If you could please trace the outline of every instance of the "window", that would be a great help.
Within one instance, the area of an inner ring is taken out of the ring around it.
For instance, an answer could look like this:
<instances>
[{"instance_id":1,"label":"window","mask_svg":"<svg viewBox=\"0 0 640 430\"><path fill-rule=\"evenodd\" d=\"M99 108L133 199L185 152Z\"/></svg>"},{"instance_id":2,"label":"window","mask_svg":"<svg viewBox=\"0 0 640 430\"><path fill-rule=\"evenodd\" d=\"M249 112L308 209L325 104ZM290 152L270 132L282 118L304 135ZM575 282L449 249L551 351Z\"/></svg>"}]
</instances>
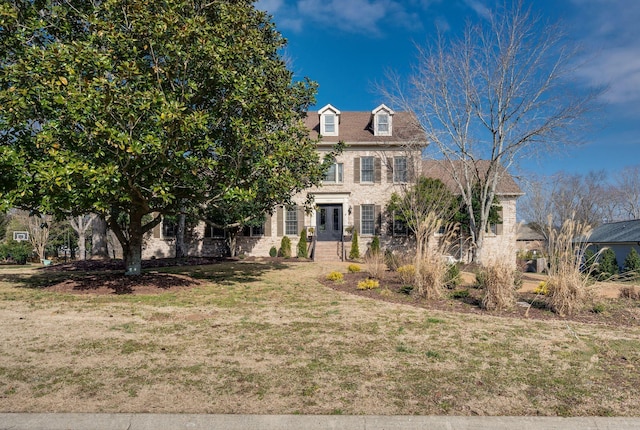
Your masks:
<instances>
[{"instance_id":1,"label":"window","mask_svg":"<svg viewBox=\"0 0 640 430\"><path fill-rule=\"evenodd\" d=\"M298 229L298 210L295 207L286 209L285 228L285 235L298 235L297 227Z\"/></svg>"},{"instance_id":2,"label":"window","mask_svg":"<svg viewBox=\"0 0 640 430\"><path fill-rule=\"evenodd\" d=\"M407 157L394 157L393 174L393 183L407 183Z\"/></svg>"},{"instance_id":3,"label":"window","mask_svg":"<svg viewBox=\"0 0 640 430\"><path fill-rule=\"evenodd\" d=\"M264 236L264 223L263 225L257 226L245 226L243 230L243 235L246 236L255 237L260 236Z\"/></svg>"},{"instance_id":4,"label":"window","mask_svg":"<svg viewBox=\"0 0 640 430\"><path fill-rule=\"evenodd\" d=\"M393 236L407 236L408 232L408 229L407 224L405 221L398 218L394 212L393 217L393 230L392 232Z\"/></svg>"},{"instance_id":5,"label":"window","mask_svg":"<svg viewBox=\"0 0 640 430\"><path fill-rule=\"evenodd\" d=\"M375 235L375 209L374 205L361 205L361 235Z\"/></svg>"},{"instance_id":6,"label":"window","mask_svg":"<svg viewBox=\"0 0 640 430\"><path fill-rule=\"evenodd\" d=\"M171 220L165 218L162 222L162 236L166 238L170 237L174 237L176 236L177 226L175 222Z\"/></svg>"},{"instance_id":7,"label":"window","mask_svg":"<svg viewBox=\"0 0 640 430\"><path fill-rule=\"evenodd\" d=\"M335 115L331 114L325 114L324 117L325 121L324 122L324 134L328 134L327 135L335 133Z\"/></svg>"},{"instance_id":8,"label":"window","mask_svg":"<svg viewBox=\"0 0 640 430\"><path fill-rule=\"evenodd\" d=\"M216 227L206 223L204 235L207 238L224 238L225 236L225 232L223 228Z\"/></svg>"},{"instance_id":9,"label":"window","mask_svg":"<svg viewBox=\"0 0 640 430\"><path fill-rule=\"evenodd\" d=\"M378 113L377 130L378 134L382 135L386 135L389 131L389 115L385 113L380 113L379 115Z\"/></svg>"},{"instance_id":10,"label":"window","mask_svg":"<svg viewBox=\"0 0 640 430\"><path fill-rule=\"evenodd\" d=\"M375 109L371 112L373 116L373 131L375 136L392 136L392 123L394 112L389 108L386 105L382 104Z\"/></svg>"},{"instance_id":11,"label":"window","mask_svg":"<svg viewBox=\"0 0 640 430\"><path fill-rule=\"evenodd\" d=\"M328 183L343 183L343 163L333 163L325 174L323 182Z\"/></svg>"},{"instance_id":12,"label":"window","mask_svg":"<svg viewBox=\"0 0 640 430\"><path fill-rule=\"evenodd\" d=\"M360 162L360 166L361 170L360 175L360 181L363 182L373 183L375 178L374 171L374 157L361 157Z\"/></svg>"}]
</instances>

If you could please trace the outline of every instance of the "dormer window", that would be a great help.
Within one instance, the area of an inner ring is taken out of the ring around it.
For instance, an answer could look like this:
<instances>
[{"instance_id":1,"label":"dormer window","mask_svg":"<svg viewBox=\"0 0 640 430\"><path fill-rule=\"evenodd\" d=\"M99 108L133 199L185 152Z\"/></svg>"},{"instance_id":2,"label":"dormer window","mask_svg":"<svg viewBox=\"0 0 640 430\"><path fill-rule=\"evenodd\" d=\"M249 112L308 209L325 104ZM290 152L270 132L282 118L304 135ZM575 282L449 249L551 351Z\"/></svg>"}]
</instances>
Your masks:
<instances>
[{"instance_id":1,"label":"dormer window","mask_svg":"<svg viewBox=\"0 0 640 430\"><path fill-rule=\"evenodd\" d=\"M320 118L320 134L326 136L339 136L339 119L340 111L334 107L329 104L324 107L318 111Z\"/></svg>"},{"instance_id":2,"label":"dormer window","mask_svg":"<svg viewBox=\"0 0 640 430\"><path fill-rule=\"evenodd\" d=\"M375 136L392 136L392 117L395 112L390 109L386 105L382 104L372 111L373 119L373 130Z\"/></svg>"}]
</instances>

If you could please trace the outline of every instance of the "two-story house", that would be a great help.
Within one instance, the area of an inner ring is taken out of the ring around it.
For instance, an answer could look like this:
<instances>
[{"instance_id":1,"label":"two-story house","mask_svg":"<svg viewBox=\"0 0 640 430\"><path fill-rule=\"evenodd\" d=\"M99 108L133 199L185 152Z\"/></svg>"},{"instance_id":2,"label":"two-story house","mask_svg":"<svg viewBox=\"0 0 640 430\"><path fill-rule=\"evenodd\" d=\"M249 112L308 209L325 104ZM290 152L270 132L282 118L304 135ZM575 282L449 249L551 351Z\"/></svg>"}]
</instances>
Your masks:
<instances>
[{"instance_id":1,"label":"two-story house","mask_svg":"<svg viewBox=\"0 0 640 430\"><path fill-rule=\"evenodd\" d=\"M272 247L279 248L283 236L289 236L295 250L302 228L312 229L316 239L316 257L328 259L339 259L348 253L348 243L344 248L341 241L353 231L357 231L360 238L360 251L364 252L374 236L379 235L383 247L397 247L407 243L407 231L405 225L394 225L393 217L383 211L393 192L401 192L420 175L439 177L443 173L435 169L431 176L429 164L422 160L422 151L427 146L422 129L409 112L395 112L383 104L370 111L342 111L329 104L315 112L310 112L305 121L312 138L321 137L318 146L319 155L329 152L340 140L347 146L327 172L321 186L312 188L294 196L295 207L278 206L265 220L264 224L258 227L247 227L237 239L238 251L249 256L268 256ZM189 255L221 256L225 248L223 231L201 223L195 230L189 245ZM174 255L171 225L165 224L154 230L143 252L144 257L169 257ZM503 207L503 220L513 224L513 246L515 250L515 198L509 197L509 203ZM512 229L500 227L493 236L509 241L512 236L502 234ZM315 204L311 210L305 210L304 203L310 194ZM493 240L495 249L505 249L503 241ZM463 252L455 258L466 258Z\"/></svg>"}]
</instances>

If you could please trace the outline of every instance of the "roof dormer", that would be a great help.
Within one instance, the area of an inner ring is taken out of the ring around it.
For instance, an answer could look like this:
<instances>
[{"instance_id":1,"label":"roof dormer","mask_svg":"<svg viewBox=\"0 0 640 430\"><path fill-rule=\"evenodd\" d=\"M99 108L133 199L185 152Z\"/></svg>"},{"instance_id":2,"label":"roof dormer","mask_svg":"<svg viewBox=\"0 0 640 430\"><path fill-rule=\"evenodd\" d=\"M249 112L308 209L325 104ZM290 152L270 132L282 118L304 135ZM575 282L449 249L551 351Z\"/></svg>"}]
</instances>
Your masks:
<instances>
[{"instance_id":1,"label":"roof dormer","mask_svg":"<svg viewBox=\"0 0 640 430\"><path fill-rule=\"evenodd\" d=\"M373 131L375 136L392 136L392 122L394 111L385 105L381 104L376 109L372 110L373 122Z\"/></svg>"},{"instance_id":2,"label":"roof dormer","mask_svg":"<svg viewBox=\"0 0 640 430\"><path fill-rule=\"evenodd\" d=\"M327 105L322 108L318 111L320 118L320 134L326 136L339 136L340 111L328 103Z\"/></svg>"}]
</instances>

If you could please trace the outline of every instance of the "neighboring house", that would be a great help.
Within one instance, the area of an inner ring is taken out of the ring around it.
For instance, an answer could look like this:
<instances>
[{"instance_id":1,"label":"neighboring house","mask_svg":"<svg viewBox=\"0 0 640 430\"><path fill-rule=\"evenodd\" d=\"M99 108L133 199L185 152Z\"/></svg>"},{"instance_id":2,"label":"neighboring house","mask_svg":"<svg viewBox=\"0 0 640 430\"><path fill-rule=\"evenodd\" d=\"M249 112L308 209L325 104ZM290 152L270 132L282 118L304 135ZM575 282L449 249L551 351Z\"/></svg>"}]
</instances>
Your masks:
<instances>
[{"instance_id":1,"label":"neighboring house","mask_svg":"<svg viewBox=\"0 0 640 430\"><path fill-rule=\"evenodd\" d=\"M640 254L640 219L635 220L630 220L603 224L594 229L588 240L591 245L596 251L601 249L608 248L612 249L615 253L617 262L620 268L624 267L624 261L633 247Z\"/></svg>"},{"instance_id":2,"label":"neighboring house","mask_svg":"<svg viewBox=\"0 0 640 430\"><path fill-rule=\"evenodd\" d=\"M290 236L294 253L302 228L312 228L316 237L316 257L328 259L339 259L349 252L348 240L352 231L357 231L360 238L360 249L363 254L375 235L379 235L382 248L404 246L407 242L407 230L405 226L395 222L384 210L393 192L401 192L421 174L438 177L439 171L429 172L434 167L420 157L427 144L423 131L409 112L395 112L383 104L371 111L359 112L343 112L329 104L307 116L305 122L313 139L322 136L317 148L321 156L342 140L346 147L326 174L321 187L312 188L293 197L294 207L279 206L266 219L264 225L257 227L247 227L237 241L239 252L251 256L268 256L272 247L279 248L283 236ZM507 174L499 191L506 228L497 226L486 246L500 250L512 249L515 257L515 198L522 193ZM201 223L192 233L188 245L188 255L224 255L224 232ZM143 258L174 256L174 231L170 223L165 223L154 230L143 251ZM303 204L309 195L314 198L315 206L310 212L305 212ZM466 250L455 257L466 259Z\"/></svg>"},{"instance_id":3,"label":"neighboring house","mask_svg":"<svg viewBox=\"0 0 640 430\"><path fill-rule=\"evenodd\" d=\"M536 253L542 253L546 247L546 239L542 234L525 224L518 224L517 229L516 247L518 252L525 253L531 252Z\"/></svg>"}]
</instances>

